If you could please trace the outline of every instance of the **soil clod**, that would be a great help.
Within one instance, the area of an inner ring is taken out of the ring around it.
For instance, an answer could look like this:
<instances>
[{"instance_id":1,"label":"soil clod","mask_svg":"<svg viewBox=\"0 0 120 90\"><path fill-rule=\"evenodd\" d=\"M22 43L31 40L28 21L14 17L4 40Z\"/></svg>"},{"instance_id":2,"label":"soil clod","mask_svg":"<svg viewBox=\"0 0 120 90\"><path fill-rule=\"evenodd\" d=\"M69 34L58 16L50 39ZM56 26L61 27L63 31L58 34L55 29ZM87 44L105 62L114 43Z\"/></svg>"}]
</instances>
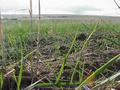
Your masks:
<instances>
[{"instance_id":1,"label":"soil clod","mask_svg":"<svg viewBox=\"0 0 120 90\"><path fill-rule=\"evenodd\" d=\"M80 33L77 37L76 39L80 41L82 41L86 40L87 36L87 34L85 33Z\"/></svg>"}]
</instances>

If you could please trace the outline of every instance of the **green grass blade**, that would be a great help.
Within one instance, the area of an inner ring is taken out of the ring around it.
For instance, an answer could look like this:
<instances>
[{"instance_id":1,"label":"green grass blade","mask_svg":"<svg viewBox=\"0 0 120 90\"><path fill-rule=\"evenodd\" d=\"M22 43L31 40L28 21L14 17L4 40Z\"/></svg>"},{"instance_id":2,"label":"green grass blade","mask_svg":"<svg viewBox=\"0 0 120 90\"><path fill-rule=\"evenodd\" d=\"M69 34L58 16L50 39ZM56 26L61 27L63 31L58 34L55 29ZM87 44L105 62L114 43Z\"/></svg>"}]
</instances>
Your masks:
<instances>
[{"instance_id":1,"label":"green grass blade","mask_svg":"<svg viewBox=\"0 0 120 90\"><path fill-rule=\"evenodd\" d=\"M3 74L1 72L0 77L0 89L2 89L3 83L4 82L3 79Z\"/></svg>"},{"instance_id":2,"label":"green grass blade","mask_svg":"<svg viewBox=\"0 0 120 90\"><path fill-rule=\"evenodd\" d=\"M92 90L95 90L99 87L105 84L106 83L111 81L120 76L120 71L110 77L102 81L94 87L93 86Z\"/></svg>"},{"instance_id":3,"label":"green grass blade","mask_svg":"<svg viewBox=\"0 0 120 90\"><path fill-rule=\"evenodd\" d=\"M81 50L81 52L85 49L89 41L92 36L96 31L96 29L98 25L98 23L96 23L92 31L85 42L84 42L83 46Z\"/></svg>"},{"instance_id":4,"label":"green grass blade","mask_svg":"<svg viewBox=\"0 0 120 90\"><path fill-rule=\"evenodd\" d=\"M120 60L120 54L118 55L117 55L110 60L98 69L92 74L88 77L86 77L88 78L84 80L76 89L77 90L81 90L82 86L83 86L91 81L98 75L103 72L106 68L117 60L117 61Z\"/></svg>"},{"instance_id":5,"label":"green grass blade","mask_svg":"<svg viewBox=\"0 0 120 90\"><path fill-rule=\"evenodd\" d=\"M69 50L65 57L61 67L57 78L56 79L56 84L58 84L62 75L64 68L65 65L68 57L75 43L77 35L78 29L76 33L76 34L73 40Z\"/></svg>"},{"instance_id":6,"label":"green grass blade","mask_svg":"<svg viewBox=\"0 0 120 90\"><path fill-rule=\"evenodd\" d=\"M86 41L85 41L81 50L80 53L80 55L83 50L84 50L88 43L91 37L94 33L96 30L98 23L94 26L93 30L88 37ZM75 66L74 70L71 77L71 82L72 84L73 80L75 73L77 67L80 62L80 58L79 58L76 63Z\"/></svg>"},{"instance_id":7,"label":"green grass blade","mask_svg":"<svg viewBox=\"0 0 120 90\"><path fill-rule=\"evenodd\" d=\"M55 87L59 88L64 87L68 87L72 86L70 87L78 86L80 84L77 82L73 83L65 82L61 82L57 85L56 85L52 83L39 83L34 86L43 87Z\"/></svg>"},{"instance_id":8,"label":"green grass blade","mask_svg":"<svg viewBox=\"0 0 120 90\"><path fill-rule=\"evenodd\" d=\"M120 43L114 40L108 38L104 38L107 40L111 42L116 45L120 46Z\"/></svg>"},{"instance_id":9,"label":"green grass blade","mask_svg":"<svg viewBox=\"0 0 120 90\"><path fill-rule=\"evenodd\" d=\"M23 49L22 43L23 42L20 43L21 47L21 60L20 65L20 69L18 77L17 86L17 90L22 90L20 89L21 85L22 78L23 70L23 52L22 47ZM20 38L19 38L20 40L22 39Z\"/></svg>"},{"instance_id":10,"label":"green grass blade","mask_svg":"<svg viewBox=\"0 0 120 90\"><path fill-rule=\"evenodd\" d=\"M21 58L20 69L18 78L18 80L14 74L13 77L14 78L16 83L17 83L17 90L20 90L20 87L22 78L23 66L23 60L25 59L32 54L38 50L36 49L26 55L25 57L21 57L22 59Z\"/></svg>"},{"instance_id":11,"label":"green grass blade","mask_svg":"<svg viewBox=\"0 0 120 90\"><path fill-rule=\"evenodd\" d=\"M21 61L20 70L18 78L17 86L17 90L20 90L21 83L23 71L23 58Z\"/></svg>"}]
</instances>

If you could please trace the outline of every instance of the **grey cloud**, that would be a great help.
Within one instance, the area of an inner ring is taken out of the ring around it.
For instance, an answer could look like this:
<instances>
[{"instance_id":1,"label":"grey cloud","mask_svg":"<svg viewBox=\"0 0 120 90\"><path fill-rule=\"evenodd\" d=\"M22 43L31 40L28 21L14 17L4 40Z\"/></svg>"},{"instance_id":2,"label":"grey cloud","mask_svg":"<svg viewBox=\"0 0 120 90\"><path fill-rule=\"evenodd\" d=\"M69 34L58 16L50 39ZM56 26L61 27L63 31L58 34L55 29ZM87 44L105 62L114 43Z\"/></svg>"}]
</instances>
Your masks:
<instances>
[{"instance_id":1,"label":"grey cloud","mask_svg":"<svg viewBox=\"0 0 120 90\"><path fill-rule=\"evenodd\" d=\"M84 14L84 12L89 11L101 11L103 10L90 6L76 6L72 7L66 10L76 14Z\"/></svg>"}]
</instances>

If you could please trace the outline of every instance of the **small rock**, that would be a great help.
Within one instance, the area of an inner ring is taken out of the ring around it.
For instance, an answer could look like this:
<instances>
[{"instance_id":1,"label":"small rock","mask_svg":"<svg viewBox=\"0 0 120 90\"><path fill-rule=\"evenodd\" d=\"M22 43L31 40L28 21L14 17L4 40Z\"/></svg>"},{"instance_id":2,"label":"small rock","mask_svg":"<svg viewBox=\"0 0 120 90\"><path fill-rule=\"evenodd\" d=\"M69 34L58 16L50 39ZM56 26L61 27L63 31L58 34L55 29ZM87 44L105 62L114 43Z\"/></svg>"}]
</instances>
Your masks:
<instances>
[{"instance_id":1,"label":"small rock","mask_svg":"<svg viewBox=\"0 0 120 90\"><path fill-rule=\"evenodd\" d=\"M42 63L42 60L40 58L38 62L41 63Z\"/></svg>"}]
</instances>

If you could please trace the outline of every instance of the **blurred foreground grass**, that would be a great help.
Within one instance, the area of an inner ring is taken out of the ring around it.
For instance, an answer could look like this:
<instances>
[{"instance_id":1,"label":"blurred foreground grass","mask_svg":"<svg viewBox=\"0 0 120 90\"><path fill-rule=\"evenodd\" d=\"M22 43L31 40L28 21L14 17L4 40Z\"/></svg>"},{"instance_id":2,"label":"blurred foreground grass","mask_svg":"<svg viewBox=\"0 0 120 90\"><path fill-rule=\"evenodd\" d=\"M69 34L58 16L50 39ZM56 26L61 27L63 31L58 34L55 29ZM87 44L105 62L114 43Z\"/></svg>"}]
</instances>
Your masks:
<instances>
[{"instance_id":1,"label":"blurred foreground grass","mask_svg":"<svg viewBox=\"0 0 120 90\"><path fill-rule=\"evenodd\" d=\"M75 59L80 58L80 62L77 64L81 66L78 66L74 67L76 63L75 62L73 66L69 65L67 67L71 67L73 72L72 73L73 75L72 80L74 79L74 75L77 71L79 74L78 78L81 79L81 76L85 78L89 75L84 76L84 71L86 71L89 66L84 66L88 64L85 63L92 62L98 62L101 66L102 64L103 65L102 69L98 69L99 67L100 66L96 66L96 72L94 73L84 81L82 80L78 81L78 83L74 85L78 85L81 83L80 87L85 83L91 79L92 75L96 75L96 78L98 74L103 73L103 69L108 68L104 66L108 66L109 62L107 62L111 59L112 61L115 60L110 58L120 53L120 25L118 24L108 23L102 22L98 23L96 27L94 26L97 24L90 24L81 23L77 21L72 21L52 20L48 20L44 21L40 21L42 22L34 21L33 22L33 27L31 31L30 26L30 25L29 21L11 21L3 22L4 38L4 44L3 48L4 52L4 56L2 59L4 58L3 63L5 63L5 65L10 65L21 60L22 57L27 57L25 56L36 49L40 52L38 57L36 53L29 57L29 59L35 59L36 56L38 61L40 57L45 56L44 60L48 59L55 58L60 56L61 62L62 66L60 67L63 67L59 73L57 71L58 77L54 78L56 79L56 85L60 86L59 85L60 78L61 78L64 71L64 68L67 62L62 61L63 58L68 59L72 54ZM46 60L45 62L46 66L50 69L52 66ZM77 56L77 53L81 52L81 48L85 50L82 50L84 55L80 57L79 54ZM107 70L109 71L113 74L118 71L118 69L116 70ZM81 37L81 32L87 38L83 39L83 37ZM102 62L101 64L99 63L99 59L103 61ZM105 78L107 74L102 74ZM43 84L39 84L38 86L43 85L45 84L43 82ZM46 84L49 86L50 85L51 87L51 83ZM71 85L75 84L72 81ZM92 34L94 28L95 32L93 33ZM114 51L111 53L112 49ZM20 80L19 82L19 87L20 85ZM88 74L91 73L90 71ZM110 74L111 75L107 75L108 76L112 75Z\"/></svg>"}]
</instances>

